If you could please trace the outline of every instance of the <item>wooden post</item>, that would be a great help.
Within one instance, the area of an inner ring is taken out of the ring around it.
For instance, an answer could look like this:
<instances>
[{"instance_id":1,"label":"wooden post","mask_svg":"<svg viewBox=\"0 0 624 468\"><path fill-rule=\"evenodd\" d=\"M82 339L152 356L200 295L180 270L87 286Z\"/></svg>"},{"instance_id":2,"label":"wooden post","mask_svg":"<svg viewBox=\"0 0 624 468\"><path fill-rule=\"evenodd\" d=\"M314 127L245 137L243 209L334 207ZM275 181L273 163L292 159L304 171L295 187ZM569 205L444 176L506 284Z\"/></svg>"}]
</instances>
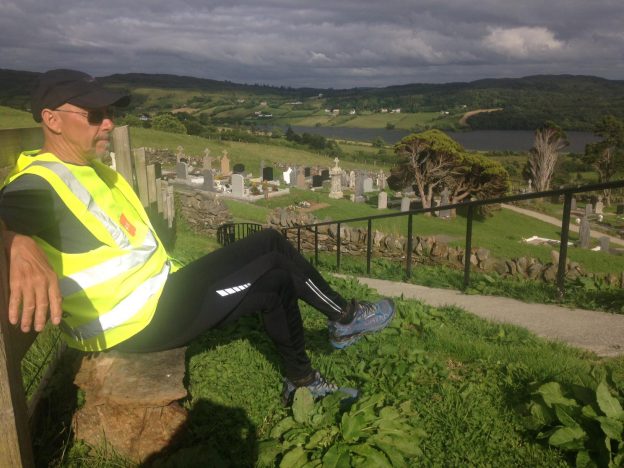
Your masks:
<instances>
[{"instance_id":1,"label":"wooden post","mask_svg":"<svg viewBox=\"0 0 624 468\"><path fill-rule=\"evenodd\" d=\"M167 181L161 179L157 181L155 185L156 191L157 212L162 215L164 212L164 202L163 204L164 198L163 190Z\"/></svg>"},{"instance_id":2,"label":"wooden post","mask_svg":"<svg viewBox=\"0 0 624 468\"><path fill-rule=\"evenodd\" d=\"M136 149L133 151L134 165L136 177L136 183L138 190L138 196L144 208L149 207L148 181L146 167L146 161L145 148L141 147Z\"/></svg>"},{"instance_id":3,"label":"wooden post","mask_svg":"<svg viewBox=\"0 0 624 468\"><path fill-rule=\"evenodd\" d=\"M115 154L116 165L116 169L136 191L135 183L133 178L133 174L128 126L121 126L113 128L112 136L113 146Z\"/></svg>"},{"instance_id":4,"label":"wooden post","mask_svg":"<svg viewBox=\"0 0 624 468\"><path fill-rule=\"evenodd\" d=\"M174 189L172 185L168 185L167 190L167 216L168 226L170 229L173 227L173 223L175 214L174 203Z\"/></svg>"},{"instance_id":5,"label":"wooden post","mask_svg":"<svg viewBox=\"0 0 624 468\"><path fill-rule=\"evenodd\" d=\"M28 425L28 416L20 368L21 356L11 344L14 342L11 335L12 327L9 323L7 310L8 298L8 268L1 239L0 240L0 435L0 465L10 467L34 467L34 459Z\"/></svg>"},{"instance_id":6,"label":"wooden post","mask_svg":"<svg viewBox=\"0 0 624 468\"><path fill-rule=\"evenodd\" d=\"M157 202L157 190L156 186L160 184L157 184L155 169L155 164L149 164L146 168L147 179L148 197L148 202L150 207Z\"/></svg>"}]
</instances>

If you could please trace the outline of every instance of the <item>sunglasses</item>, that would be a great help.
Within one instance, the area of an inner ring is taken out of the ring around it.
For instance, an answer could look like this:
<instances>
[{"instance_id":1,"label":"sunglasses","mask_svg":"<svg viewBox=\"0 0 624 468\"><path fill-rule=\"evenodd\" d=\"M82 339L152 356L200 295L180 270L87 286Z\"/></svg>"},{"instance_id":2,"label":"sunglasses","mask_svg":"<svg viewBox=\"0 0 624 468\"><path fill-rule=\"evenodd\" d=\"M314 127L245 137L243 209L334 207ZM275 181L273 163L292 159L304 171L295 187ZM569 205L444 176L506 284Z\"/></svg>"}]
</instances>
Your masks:
<instances>
[{"instance_id":1,"label":"sunglasses","mask_svg":"<svg viewBox=\"0 0 624 468\"><path fill-rule=\"evenodd\" d=\"M88 124L100 125L104 119L114 120L114 110L111 108L103 108L99 109L89 110L86 112L68 110L56 109L54 110L60 112L73 113L81 115L87 118Z\"/></svg>"}]
</instances>

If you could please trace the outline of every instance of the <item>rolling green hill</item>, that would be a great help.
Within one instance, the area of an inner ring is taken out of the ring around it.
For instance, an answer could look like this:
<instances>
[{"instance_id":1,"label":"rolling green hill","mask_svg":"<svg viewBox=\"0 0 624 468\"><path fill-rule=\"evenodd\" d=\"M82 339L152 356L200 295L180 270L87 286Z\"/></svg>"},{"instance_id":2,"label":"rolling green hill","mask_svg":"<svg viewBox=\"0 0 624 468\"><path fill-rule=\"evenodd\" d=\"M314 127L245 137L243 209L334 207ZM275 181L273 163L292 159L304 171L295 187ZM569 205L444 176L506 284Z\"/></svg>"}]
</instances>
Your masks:
<instances>
[{"instance_id":1,"label":"rolling green hill","mask_svg":"<svg viewBox=\"0 0 624 468\"><path fill-rule=\"evenodd\" d=\"M608 114L624 119L624 82L589 76L557 75L542 75L508 79L486 79L467 83L413 84L380 88L326 89L271 87L172 75L131 74L113 74L100 79L106 84L132 92L133 100L127 111L134 115L176 111L185 111L215 125L325 125L376 128L392 125L396 128L415 130L433 127L447 129L460 128L459 120L467 112L482 109L503 108L498 112L476 114L466 121L472 129L534 129L550 119L567 130L591 130L598 119ZM0 69L0 104L23 110L28 109L28 92L36 77L36 73ZM338 116L331 116L333 108L340 111ZM400 113L390 113L394 109L401 109Z\"/></svg>"}]
</instances>

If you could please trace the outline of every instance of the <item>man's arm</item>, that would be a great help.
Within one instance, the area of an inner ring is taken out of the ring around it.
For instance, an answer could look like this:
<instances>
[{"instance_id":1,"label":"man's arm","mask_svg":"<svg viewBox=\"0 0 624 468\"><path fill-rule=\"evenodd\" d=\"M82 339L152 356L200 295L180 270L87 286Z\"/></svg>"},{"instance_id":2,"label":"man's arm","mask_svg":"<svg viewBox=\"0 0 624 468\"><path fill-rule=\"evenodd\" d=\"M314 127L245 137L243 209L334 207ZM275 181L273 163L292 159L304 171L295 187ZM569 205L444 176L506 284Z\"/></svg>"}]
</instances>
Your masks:
<instances>
[{"instance_id":1,"label":"man's arm","mask_svg":"<svg viewBox=\"0 0 624 468\"><path fill-rule=\"evenodd\" d=\"M35 331L43 330L49 314L51 322L55 325L59 325L62 317L62 298L57 276L49 264L44 253L31 237L19 234L8 230L0 219L0 227L4 245L9 264L9 305L8 312L10 324L16 325L19 321L22 332L29 332L33 323ZM21 305L21 319L19 313Z\"/></svg>"}]
</instances>

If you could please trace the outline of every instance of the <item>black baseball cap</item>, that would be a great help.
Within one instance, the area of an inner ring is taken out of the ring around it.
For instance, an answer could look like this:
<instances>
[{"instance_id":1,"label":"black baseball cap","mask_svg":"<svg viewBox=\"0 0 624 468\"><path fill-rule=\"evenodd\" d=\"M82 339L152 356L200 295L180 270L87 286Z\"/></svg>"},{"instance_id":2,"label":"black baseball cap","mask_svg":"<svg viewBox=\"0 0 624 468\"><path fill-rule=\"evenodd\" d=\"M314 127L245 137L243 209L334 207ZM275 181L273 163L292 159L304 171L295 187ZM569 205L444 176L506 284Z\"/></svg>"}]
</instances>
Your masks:
<instances>
[{"instance_id":1,"label":"black baseball cap","mask_svg":"<svg viewBox=\"0 0 624 468\"><path fill-rule=\"evenodd\" d=\"M94 77L80 71L65 69L56 69L45 72L41 75L31 97L31 111L35 122L42 122L41 113L43 109L55 109L65 103L69 103L87 109L95 109L108 106L126 107L130 101L130 95L104 88Z\"/></svg>"}]
</instances>

